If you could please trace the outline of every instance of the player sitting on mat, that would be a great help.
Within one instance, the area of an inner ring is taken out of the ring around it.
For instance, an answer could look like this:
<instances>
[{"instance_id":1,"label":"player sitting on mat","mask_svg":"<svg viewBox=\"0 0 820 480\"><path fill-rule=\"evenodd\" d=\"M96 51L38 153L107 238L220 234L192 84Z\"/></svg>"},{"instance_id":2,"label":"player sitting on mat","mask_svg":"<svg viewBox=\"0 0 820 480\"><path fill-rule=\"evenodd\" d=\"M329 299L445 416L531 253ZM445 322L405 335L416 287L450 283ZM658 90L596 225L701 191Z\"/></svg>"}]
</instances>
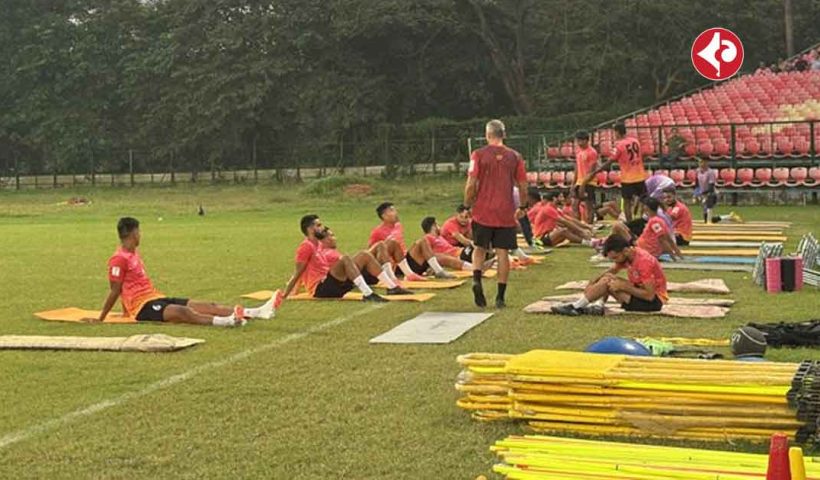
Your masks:
<instances>
[{"instance_id":1,"label":"player sitting on mat","mask_svg":"<svg viewBox=\"0 0 820 480\"><path fill-rule=\"evenodd\" d=\"M384 202L377 207L376 212L382 223L372 230L369 240L369 248L382 241L386 245L394 263L408 281L422 281L426 279L422 276L431 268L437 279L452 279L456 277L443 269L427 241L423 238L416 241L408 248L405 243L403 231L403 227L399 221L399 213L392 202Z\"/></svg>"},{"instance_id":2,"label":"player sitting on mat","mask_svg":"<svg viewBox=\"0 0 820 480\"><path fill-rule=\"evenodd\" d=\"M646 196L641 199L643 206L643 218L636 219L626 223L616 222L612 228L612 234L620 236L629 242L635 241L636 245L656 257L666 254L671 255L673 260L682 256L679 247L675 244L673 222L660 207L660 202L656 199Z\"/></svg>"},{"instance_id":3,"label":"player sitting on mat","mask_svg":"<svg viewBox=\"0 0 820 480\"><path fill-rule=\"evenodd\" d=\"M458 247L467 247L473 245L472 240L471 212L469 208L461 203L456 209L456 214L445 221L441 228L441 235L443 239L453 246Z\"/></svg>"},{"instance_id":4,"label":"player sitting on mat","mask_svg":"<svg viewBox=\"0 0 820 480\"><path fill-rule=\"evenodd\" d=\"M425 234L423 238L427 241L434 253L440 264L455 270L472 270L472 256L474 247L471 245L462 248L451 245L444 239L441 228L434 217L428 216L423 219L421 223L421 227ZM484 266L487 267L487 261ZM491 259L488 263L492 263Z\"/></svg>"},{"instance_id":5,"label":"player sitting on mat","mask_svg":"<svg viewBox=\"0 0 820 480\"><path fill-rule=\"evenodd\" d=\"M231 327L244 325L247 318L258 318L269 319L275 315L275 305L280 299L280 292L276 292L270 300L258 308L228 307L209 302L195 301L184 298L167 297L155 289L146 273L144 265L138 251L141 237L138 219L125 217L118 220L117 230L121 244L108 262L108 272L110 291L98 319L86 319L90 321L104 321L118 299L122 298L123 314L139 321L153 321Z\"/></svg>"},{"instance_id":6,"label":"player sitting on mat","mask_svg":"<svg viewBox=\"0 0 820 480\"><path fill-rule=\"evenodd\" d=\"M332 265L319 242L327 236L327 231L316 214L302 216L299 225L305 238L296 250L295 259L295 271L284 291L283 297L287 298L299 285L303 286L314 298L341 298L355 287L359 289L363 295L363 302L387 302L384 298L373 292L362 275L362 270L366 269L374 276L384 281L390 278L382 272L372 255L357 254L354 258L345 255L339 256Z\"/></svg>"},{"instance_id":7,"label":"player sitting on mat","mask_svg":"<svg viewBox=\"0 0 820 480\"><path fill-rule=\"evenodd\" d=\"M590 245L591 233L587 230L578 226L575 220L562 215L555 204L557 192L548 192L541 197L535 192L530 191L528 194L530 203L539 202L531 219L533 226L534 233L544 246L552 246L557 245L566 240L575 243ZM538 198L544 198L540 202Z\"/></svg>"},{"instance_id":8,"label":"player sitting on mat","mask_svg":"<svg viewBox=\"0 0 820 480\"><path fill-rule=\"evenodd\" d=\"M368 250L359 252L351 257L356 265L363 265L359 270L368 285L376 285L380 283L387 288L387 295L408 295L414 292L403 288L395 275L391 260L386 247L381 241ZM337 250L337 240L335 234L329 227L325 226L323 238L319 240L321 251L331 268L345 256Z\"/></svg>"},{"instance_id":9,"label":"player sitting on mat","mask_svg":"<svg viewBox=\"0 0 820 480\"><path fill-rule=\"evenodd\" d=\"M686 246L690 243L693 233L693 224L691 212L685 204L679 200L674 187L669 187L663 190L663 201L666 214L672 219L675 237L676 245L681 246Z\"/></svg>"},{"instance_id":10,"label":"player sitting on mat","mask_svg":"<svg viewBox=\"0 0 820 480\"><path fill-rule=\"evenodd\" d=\"M575 302L558 305L551 308L552 313L574 316L585 314L590 315L603 315L606 299L611 296L621 303L621 307L626 311L645 312L658 312L668 300L666 279L662 267L656 258L642 248L633 246L625 239L618 235L611 235L605 240L603 251L605 256L614 262L613 267L598 277L589 282L581 298ZM621 269L627 269L627 280L616 275Z\"/></svg>"}]
</instances>

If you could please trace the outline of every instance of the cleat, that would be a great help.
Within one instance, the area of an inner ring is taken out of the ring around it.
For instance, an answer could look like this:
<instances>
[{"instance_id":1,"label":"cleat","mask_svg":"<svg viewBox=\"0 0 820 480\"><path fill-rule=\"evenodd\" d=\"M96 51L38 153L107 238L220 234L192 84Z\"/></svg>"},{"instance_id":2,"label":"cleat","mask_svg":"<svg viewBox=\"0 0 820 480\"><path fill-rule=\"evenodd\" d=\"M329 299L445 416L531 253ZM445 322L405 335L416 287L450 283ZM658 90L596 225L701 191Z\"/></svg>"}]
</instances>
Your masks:
<instances>
[{"instance_id":1,"label":"cleat","mask_svg":"<svg viewBox=\"0 0 820 480\"><path fill-rule=\"evenodd\" d=\"M394 287L396 288L391 288L386 291L386 295L410 295L414 293L410 290L400 287Z\"/></svg>"},{"instance_id":2,"label":"cleat","mask_svg":"<svg viewBox=\"0 0 820 480\"><path fill-rule=\"evenodd\" d=\"M365 296L362 298L363 302L381 303L385 303L389 301L375 293L372 293L372 294Z\"/></svg>"},{"instance_id":3,"label":"cleat","mask_svg":"<svg viewBox=\"0 0 820 480\"><path fill-rule=\"evenodd\" d=\"M496 308L498 309L502 309L506 308L506 303L504 299L496 298L495 303Z\"/></svg>"},{"instance_id":4,"label":"cleat","mask_svg":"<svg viewBox=\"0 0 820 480\"><path fill-rule=\"evenodd\" d=\"M555 314L570 316L578 316L582 314L582 311L576 308L570 303L565 303L567 304L562 304L551 307L551 312Z\"/></svg>"},{"instance_id":5,"label":"cleat","mask_svg":"<svg viewBox=\"0 0 820 480\"><path fill-rule=\"evenodd\" d=\"M456 279L455 275L445 271L443 271L435 273L435 278L440 279Z\"/></svg>"},{"instance_id":6,"label":"cleat","mask_svg":"<svg viewBox=\"0 0 820 480\"><path fill-rule=\"evenodd\" d=\"M594 316L603 316L605 312L604 306L597 304L591 304L581 310L584 314Z\"/></svg>"},{"instance_id":7,"label":"cleat","mask_svg":"<svg viewBox=\"0 0 820 480\"><path fill-rule=\"evenodd\" d=\"M478 284L474 284L472 288L474 296L474 301L475 305L481 308L486 307L486 299L484 295L482 287Z\"/></svg>"}]
</instances>

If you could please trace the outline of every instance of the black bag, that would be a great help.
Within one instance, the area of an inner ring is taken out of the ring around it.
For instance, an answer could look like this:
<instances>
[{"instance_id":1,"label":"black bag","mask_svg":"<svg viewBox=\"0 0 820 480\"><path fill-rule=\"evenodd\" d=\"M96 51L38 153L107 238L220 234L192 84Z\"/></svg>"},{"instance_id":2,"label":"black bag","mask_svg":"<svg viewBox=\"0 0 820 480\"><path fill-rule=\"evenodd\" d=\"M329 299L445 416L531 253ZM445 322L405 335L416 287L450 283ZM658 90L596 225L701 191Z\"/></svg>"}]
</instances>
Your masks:
<instances>
[{"instance_id":1,"label":"black bag","mask_svg":"<svg viewBox=\"0 0 820 480\"><path fill-rule=\"evenodd\" d=\"M747 325L762 331L766 337L768 347L805 347L820 346L820 320L813 320L799 323L784 323L786 322L764 324L750 323Z\"/></svg>"}]
</instances>

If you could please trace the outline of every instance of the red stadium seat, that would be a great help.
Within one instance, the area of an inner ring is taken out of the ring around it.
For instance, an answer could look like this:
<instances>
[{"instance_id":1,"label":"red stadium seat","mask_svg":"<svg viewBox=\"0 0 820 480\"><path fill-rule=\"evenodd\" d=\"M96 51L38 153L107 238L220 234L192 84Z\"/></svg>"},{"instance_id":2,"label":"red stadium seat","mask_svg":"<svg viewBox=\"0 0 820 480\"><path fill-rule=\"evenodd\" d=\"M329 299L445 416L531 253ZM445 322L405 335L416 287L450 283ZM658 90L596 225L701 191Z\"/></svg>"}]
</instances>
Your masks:
<instances>
[{"instance_id":1,"label":"red stadium seat","mask_svg":"<svg viewBox=\"0 0 820 480\"><path fill-rule=\"evenodd\" d=\"M714 150L713 155L720 157L728 157L730 153L730 145L724 141L720 142L714 143Z\"/></svg>"},{"instance_id":2,"label":"red stadium seat","mask_svg":"<svg viewBox=\"0 0 820 480\"><path fill-rule=\"evenodd\" d=\"M753 139L748 139L744 144L745 148L743 150L744 155L754 156L758 155L761 149L760 145L757 141Z\"/></svg>"},{"instance_id":3,"label":"red stadium seat","mask_svg":"<svg viewBox=\"0 0 820 480\"><path fill-rule=\"evenodd\" d=\"M677 186L681 186L684 182L686 177L686 171L679 169L674 169L669 174L670 178L674 181Z\"/></svg>"},{"instance_id":4,"label":"red stadium seat","mask_svg":"<svg viewBox=\"0 0 820 480\"><path fill-rule=\"evenodd\" d=\"M694 169L690 169L686 171L686 179L684 183L684 186L693 186L697 181L697 171Z\"/></svg>"},{"instance_id":5,"label":"red stadium seat","mask_svg":"<svg viewBox=\"0 0 820 480\"><path fill-rule=\"evenodd\" d=\"M772 177L772 170L769 168L759 168L755 170L754 176L754 180L751 185L758 186L764 186L768 185L771 181Z\"/></svg>"},{"instance_id":6,"label":"red stadium seat","mask_svg":"<svg viewBox=\"0 0 820 480\"><path fill-rule=\"evenodd\" d=\"M658 169L653 172L653 174L660 174L665 176L669 176L669 171L665 169Z\"/></svg>"},{"instance_id":7,"label":"red stadium seat","mask_svg":"<svg viewBox=\"0 0 820 480\"><path fill-rule=\"evenodd\" d=\"M608 184L608 176L607 172L603 171L601 171L596 174L596 180L597 178L598 185L604 188L608 188L612 186Z\"/></svg>"},{"instance_id":8,"label":"red stadium seat","mask_svg":"<svg viewBox=\"0 0 820 480\"><path fill-rule=\"evenodd\" d=\"M563 157L570 158L574 157L574 148L572 144L566 144L560 148L560 156Z\"/></svg>"},{"instance_id":9,"label":"red stadium seat","mask_svg":"<svg viewBox=\"0 0 820 480\"><path fill-rule=\"evenodd\" d=\"M545 185L549 185L551 182L551 172L545 171L543 171L538 174L538 183Z\"/></svg>"},{"instance_id":10,"label":"red stadium seat","mask_svg":"<svg viewBox=\"0 0 820 480\"><path fill-rule=\"evenodd\" d=\"M808 172L808 177L805 183L807 185L815 185L820 184L820 167L811 167Z\"/></svg>"},{"instance_id":11,"label":"red stadium seat","mask_svg":"<svg viewBox=\"0 0 820 480\"><path fill-rule=\"evenodd\" d=\"M776 141L777 150L781 155L790 156L793 150L793 145L791 141L787 138L781 138Z\"/></svg>"},{"instance_id":12,"label":"red stadium seat","mask_svg":"<svg viewBox=\"0 0 820 480\"><path fill-rule=\"evenodd\" d=\"M808 170L804 167L796 167L791 169L790 174L790 179L787 185L797 186L801 186L805 184L808 176Z\"/></svg>"},{"instance_id":13,"label":"red stadium seat","mask_svg":"<svg viewBox=\"0 0 820 480\"><path fill-rule=\"evenodd\" d=\"M802 139L794 143L794 148L797 153L802 156L808 155L810 151L810 143L806 140Z\"/></svg>"},{"instance_id":14,"label":"red stadium seat","mask_svg":"<svg viewBox=\"0 0 820 480\"><path fill-rule=\"evenodd\" d=\"M552 177L552 183L558 185L559 187L563 187L565 179L565 172L561 171L553 171L552 174L551 179Z\"/></svg>"},{"instance_id":15,"label":"red stadium seat","mask_svg":"<svg viewBox=\"0 0 820 480\"><path fill-rule=\"evenodd\" d=\"M621 185L620 176L620 171L611 171L608 173L609 183L615 186L619 186Z\"/></svg>"},{"instance_id":16,"label":"red stadium seat","mask_svg":"<svg viewBox=\"0 0 820 480\"><path fill-rule=\"evenodd\" d=\"M720 170L718 177L717 182L719 186L732 186L736 181L736 171L732 168L726 168Z\"/></svg>"},{"instance_id":17,"label":"red stadium seat","mask_svg":"<svg viewBox=\"0 0 820 480\"><path fill-rule=\"evenodd\" d=\"M754 173L753 169L749 168L741 168L737 170L737 176L735 182L735 186L750 186L754 178Z\"/></svg>"},{"instance_id":18,"label":"red stadium seat","mask_svg":"<svg viewBox=\"0 0 820 480\"><path fill-rule=\"evenodd\" d=\"M548 158L554 159L559 157L560 153L560 151L558 147L548 147L547 152Z\"/></svg>"},{"instance_id":19,"label":"red stadium seat","mask_svg":"<svg viewBox=\"0 0 820 480\"><path fill-rule=\"evenodd\" d=\"M696 148L696 145L693 143L687 143L684 148L684 153L689 157L695 156L697 152Z\"/></svg>"},{"instance_id":20,"label":"red stadium seat","mask_svg":"<svg viewBox=\"0 0 820 480\"><path fill-rule=\"evenodd\" d=\"M526 172L527 182L531 185L533 185L537 183L538 179L538 172Z\"/></svg>"},{"instance_id":21,"label":"red stadium seat","mask_svg":"<svg viewBox=\"0 0 820 480\"><path fill-rule=\"evenodd\" d=\"M574 175L575 177L574 171L567 171L565 175L565 181L567 185L573 185L574 183Z\"/></svg>"},{"instance_id":22,"label":"red stadium seat","mask_svg":"<svg viewBox=\"0 0 820 480\"><path fill-rule=\"evenodd\" d=\"M714 148L712 144L707 142L701 143L699 143L697 147L698 153L704 155L708 156L712 154L714 150Z\"/></svg>"},{"instance_id":23,"label":"red stadium seat","mask_svg":"<svg viewBox=\"0 0 820 480\"><path fill-rule=\"evenodd\" d=\"M772 170L772 183L777 186L781 186L786 185L789 180L790 173L788 168L782 167L777 167Z\"/></svg>"}]
</instances>

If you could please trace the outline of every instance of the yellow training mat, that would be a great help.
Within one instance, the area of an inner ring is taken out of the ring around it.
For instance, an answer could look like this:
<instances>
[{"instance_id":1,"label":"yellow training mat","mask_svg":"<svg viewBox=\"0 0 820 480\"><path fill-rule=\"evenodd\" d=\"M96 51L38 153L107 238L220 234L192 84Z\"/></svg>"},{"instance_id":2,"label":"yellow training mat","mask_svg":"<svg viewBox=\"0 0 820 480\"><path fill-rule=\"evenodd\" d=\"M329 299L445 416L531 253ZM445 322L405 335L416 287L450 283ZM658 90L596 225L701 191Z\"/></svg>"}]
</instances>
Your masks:
<instances>
[{"instance_id":1,"label":"yellow training mat","mask_svg":"<svg viewBox=\"0 0 820 480\"><path fill-rule=\"evenodd\" d=\"M162 334L144 334L125 337L88 337L66 336L29 336L7 335L0 336L0 349L29 350L74 350L97 351L142 352L171 352L191 347L206 342L201 339L175 337Z\"/></svg>"},{"instance_id":2,"label":"yellow training mat","mask_svg":"<svg viewBox=\"0 0 820 480\"><path fill-rule=\"evenodd\" d=\"M84 323L94 323L92 322L86 322L84 318L99 318L100 311L82 309L74 307L65 308L34 313L34 315L42 320ZM110 312L103 323L131 324L137 323L137 320L115 312Z\"/></svg>"},{"instance_id":3,"label":"yellow training mat","mask_svg":"<svg viewBox=\"0 0 820 480\"><path fill-rule=\"evenodd\" d=\"M348 292L343 298L317 298L306 292L289 296L286 301L294 300L309 301L362 301L363 295L359 292ZM417 293L409 295L393 295L383 296L386 300L393 301L420 302L425 302L435 297L435 293ZM264 290L243 295L242 298L258 300L269 300L274 293L268 290Z\"/></svg>"},{"instance_id":4,"label":"yellow training mat","mask_svg":"<svg viewBox=\"0 0 820 480\"><path fill-rule=\"evenodd\" d=\"M693 232L694 235L702 234L717 235L725 235L729 236L736 235L782 235L784 234L782 230L767 230L763 231L757 230L702 230L694 229Z\"/></svg>"},{"instance_id":5,"label":"yellow training mat","mask_svg":"<svg viewBox=\"0 0 820 480\"><path fill-rule=\"evenodd\" d=\"M747 234L740 235L734 234L719 235L707 234L696 234L693 235L693 240L742 241L755 241L778 242L784 242L788 239L786 236L768 235L759 235L755 234L751 235Z\"/></svg>"},{"instance_id":6,"label":"yellow training mat","mask_svg":"<svg viewBox=\"0 0 820 480\"><path fill-rule=\"evenodd\" d=\"M458 270L454 271L447 271L451 274L458 278L472 278L472 271L464 270ZM494 269L489 269L484 271L483 278L495 278L497 275L497 271Z\"/></svg>"},{"instance_id":7,"label":"yellow training mat","mask_svg":"<svg viewBox=\"0 0 820 480\"><path fill-rule=\"evenodd\" d=\"M401 281L401 287L412 290L421 290L428 289L432 290L457 288L465 283L465 280L429 280L425 281ZM382 283L380 283L375 286L386 290L388 287Z\"/></svg>"},{"instance_id":8,"label":"yellow training mat","mask_svg":"<svg viewBox=\"0 0 820 480\"><path fill-rule=\"evenodd\" d=\"M696 248L694 249L685 249L681 250L682 254L686 256L733 256L756 257L759 253L759 249L753 248L749 248L745 249L741 248L711 249L706 249Z\"/></svg>"}]
</instances>

